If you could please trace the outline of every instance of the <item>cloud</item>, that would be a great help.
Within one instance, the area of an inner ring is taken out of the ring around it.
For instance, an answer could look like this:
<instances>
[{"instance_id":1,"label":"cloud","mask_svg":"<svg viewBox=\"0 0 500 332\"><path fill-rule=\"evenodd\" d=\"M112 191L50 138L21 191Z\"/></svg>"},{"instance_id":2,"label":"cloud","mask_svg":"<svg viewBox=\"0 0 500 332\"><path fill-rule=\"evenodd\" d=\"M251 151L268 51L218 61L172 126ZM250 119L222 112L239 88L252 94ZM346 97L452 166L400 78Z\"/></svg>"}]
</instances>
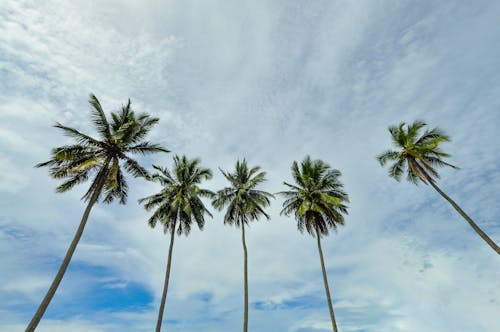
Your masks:
<instances>
[{"instance_id":1,"label":"cloud","mask_svg":"<svg viewBox=\"0 0 500 332\"><path fill-rule=\"evenodd\" d=\"M107 0L97 5L86 1L34 3L6 0L0 6L0 261L4 272L0 277L0 325L4 331L20 330L30 318L52 278L73 235L85 206L79 201L85 186L64 195L53 194L57 181L49 179L46 171L32 166L46 159L51 148L69 141L50 126L58 121L91 133L86 95L94 91L108 111L115 110L130 97L133 108L162 118L149 137L178 153L201 157L203 166L213 168L215 177L205 185L215 191L226 184L216 168L231 169L238 157L263 166L269 180L262 188L272 192L282 191L282 182L291 180L290 163L307 155L325 160L340 171L351 200L347 225L322 241L338 325L344 331L496 331L499 293L498 259L462 219L432 188L392 181L373 157L390 145L387 125L421 118L448 131L454 140L445 146L461 171L443 170L440 185L495 239L499 239L497 190L500 172L497 142L500 75L494 70L500 54L496 24L500 6L489 2L461 3L320 2L304 4L281 1L238 2L204 1L139 2ZM169 237L145 225L148 215L135 201L160 189L156 185L130 179L129 205L96 205L70 267L39 330L89 331L150 330L155 322L165 269ZM315 239L297 231L294 220L279 215L281 201L278 197L269 210L273 219L252 224L248 231L250 299L250 328L260 331L327 331L330 327ZM232 331L242 327L242 254L240 229L222 225L222 214L216 212L203 231L175 239L165 327L182 331ZM144 164L170 165L170 155L141 159Z\"/></svg>"}]
</instances>

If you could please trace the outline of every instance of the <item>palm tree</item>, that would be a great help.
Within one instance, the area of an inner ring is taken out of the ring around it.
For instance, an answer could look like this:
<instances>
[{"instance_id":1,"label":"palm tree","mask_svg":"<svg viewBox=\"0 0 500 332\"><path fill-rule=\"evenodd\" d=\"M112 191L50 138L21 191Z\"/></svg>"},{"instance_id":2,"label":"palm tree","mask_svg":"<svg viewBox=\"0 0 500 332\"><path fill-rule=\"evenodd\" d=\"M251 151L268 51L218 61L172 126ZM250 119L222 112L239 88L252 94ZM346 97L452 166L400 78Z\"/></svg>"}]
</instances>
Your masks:
<instances>
[{"instance_id":1,"label":"palm tree","mask_svg":"<svg viewBox=\"0 0 500 332\"><path fill-rule=\"evenodd\" d=\"M66 181L57 187L56 192L61 193L68 191L76 185L84 182L92 177L92 182L89 188L82 198L87 204L79 226L63 261L49 289L25 331L34 331L42 317L56 291L62 279L83 232L92 207L103 196L102 202L110 203L117 198L122 205L126 202L128 187L123 173L122 168L135 177L144 177L148 172L127 154L144 154L169 151L161 146L143 140L152 127L160 120L152 117L145 113L136 114L132 111L130 100L123 106L120 113L111 113L112 122L109 122L97 98L91 94L89 101L92 107L92 121L98 132L100 138L94 138L75 129L57 123L54 127L60 129L68 136L76 140L76 144L58 147L53 149L49 161L36 165L36 167L49 167L51 177L58 179L66 179Z\"/></svg>"},{"instance_id":2,"label":"palm tree","mask_svg":"<svg viewBox=\"0 0 500 332\"><path fill-rule=\"evenodd\" d=\"M278 193L286 197L281 214L289 216L293 213L298 224L298 228L302 233L305 229L311 235L316 237L320 260L321 264L326 295L332 323L333 331L338 332L332 304L325 267L320 238L329 234L329 229L337 230L338 225L344 225L344 218L343 214L347 214L347 207L345 204L348 200L348 196L343 190L343 185L338 179L341 175L340 171L333 169L326 163L321 160L313 160L307 155L299 167L298 163L294 161L291 168L295 184L283 183L288 187L289 191L285 191Z\"/></svg>"},{"instance_id":3,"label":"palm tree","mask_svg":"<svg viewBox=\"0 0 500 332\"><path fill-rule=\"evenodd\" d=\"M188 160L185 155L181 157L173 156L174 164L171 173L168 169L157 166L153 166L158 172L152 175L150 179L161 184L163 188L159 193L140 199L139 203L144 203L144 206L147 211L155 210L148 222L150 226L154 228L158 221L163 224L165 233L169 232L171 233L164 287L158 317L156 328L156 332L160 332L163 318L165 304L168 288L175 231L179 236L183 234L188 235L190 231L193 220L197 224L200 230L202 230L205 222L204 215L207 214L212 217L211 213L206 209L200 198L205 197L211 198L214 194L208 190L199 188L199 184L204 180L210 179L212 176L210 169L199 167L200 161L199 159Z\"/></svg>"},{"instance_id":4,"label":"palm tree","mask_svg":"<svg viewBox=\"0 0 500 332\"><path fill-rule=\"evenodd\" d=\"M450 137L438 128L427 130L420 136L420 130L427 125L422 121L416 121L412 124L400 123L399 126L390 126L389 129L394 145L399 151L387 150L376 157L383 167L389 161L394 162L389 169L389 176L399 181L405 172L407 180L416 185L421 181L425 184L429 184L444 198L451 204L454 208L469 224L484 241L498 254L500 254L500 249L498 245L482 231L478 225L447 195L437 186L436 181L440 177L435 167L441 167L448 166L454 169L459 168L444 161L443 158L451 156L438 148L441 143L451 141Z\"/></svg>"},{"instance_id":5,"label":"palm tree","mask_svg":"<svg viewBox=\"0 0 500 332\"><path fill-rule=\"evenodd\" d=\"M251 221L258 220L260 216L264 216L268 220L270 219L269 215L263 210L270 205L270 199L275 197L270 193L256 189L258 185L266 181L265 177L266 173L260 171L261 167L257 166L249 169L246 160L241 161L237 160L235 171L232 173L221 171L225 178L230 182L230 186L218 191L212 203L216 209L221 210L227 206L227 209L224 218L224 224L234 225L242 228L242 241L244 256L244 318L243 331L247 332L248 328L248 285L247 248L245 240L245 226Z\"/></svg>"}]
</instances>

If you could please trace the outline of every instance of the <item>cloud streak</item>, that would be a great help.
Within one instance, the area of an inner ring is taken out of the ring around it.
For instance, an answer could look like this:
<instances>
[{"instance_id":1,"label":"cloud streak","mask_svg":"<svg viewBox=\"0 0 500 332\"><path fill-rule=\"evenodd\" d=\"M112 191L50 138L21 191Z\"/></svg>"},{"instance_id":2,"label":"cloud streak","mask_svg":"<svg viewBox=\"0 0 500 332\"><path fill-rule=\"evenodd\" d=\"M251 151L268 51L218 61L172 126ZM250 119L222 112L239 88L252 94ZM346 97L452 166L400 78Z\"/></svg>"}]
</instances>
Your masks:
<instances>
[{"instance_id":1,"label":"cloud streak","mask_svg":"<svg viewBox=\"0 0 500 332\"><path fill-rule=\"evenodd\" d=\"M224 2L169 1L164 3L105 0L99 6L82 0L69 3L5 0L0 6L0 263L4 272L0 277L0 327L6 331L19 331L29 319L57 268L84 208L79 201L85 187L64 195L54 195L55 182L33 164L46 160L50 149L65 140L51 125L56 121L90 132L87 94L94 91L108 111L118 109L130 96L133 108L162 118L151 137L176 152L200 157L205 167L231 169L238 157L260 165L269 173L265 191L282 191L282 182L290 179L290 163L307 155L324 160L343 172L342 179L351 199L347 225L324 241L324 252L339 326L342 331L496 331L500 327L496 315L500 307L499 261L451 208L430 188L391 181L373 157L390 145L387 125L422 118L446 130L454 140L445 146L461 171L443 170L440 185L495 239L500 239L498 192L500 161L496 139L500 113L500 75L496 69L500 52L499 5L488 1L469 3L412 3L325 1L303 4L286 1ZM68 272L39 331L116 331L120 330L149 331L153 326L162 285L169 237L146 226L147 214L134 202L158 190L155 185L132 180L128 206L96 206ZM297 232L294 220L280 216L280 198L270 208L272 220L257 222L248 229L250 300L250 329L258 331L327 331L329 324L318 256L313 238ZM234 331L242 326L242 253L239 230L222 225L222 215L216 212L204 230L176 240L165 327L183 331ZM137 306L131 309L121 302L99 307L101 293ZM215 190L225 185L223 177L217 173L207 186ZM87 289L86 304L73 301ZM169 166L170 155L153 162Z\"/></svg>"}]
</instances>

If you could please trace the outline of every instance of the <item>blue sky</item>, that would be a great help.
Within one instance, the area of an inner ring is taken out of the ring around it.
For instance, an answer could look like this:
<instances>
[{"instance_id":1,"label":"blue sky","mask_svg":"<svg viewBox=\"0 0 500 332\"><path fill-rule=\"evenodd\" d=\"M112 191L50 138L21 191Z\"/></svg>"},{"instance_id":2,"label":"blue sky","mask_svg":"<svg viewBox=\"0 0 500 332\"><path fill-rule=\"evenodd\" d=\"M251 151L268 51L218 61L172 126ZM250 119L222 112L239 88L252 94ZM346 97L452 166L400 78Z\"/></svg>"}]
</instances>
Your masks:
<instances>
[{"instance_id":1,"label":"blue sky","mask_svg":"<svg viewBox=\"0 0 500 332\"><path fill-rule=\"evenodd\" d=\"M289 169L293 160L300 160L307 154L324 160L343 172L342 178L351 200L346 226L322 241L339 329L344 332L442 331L491 332L500 330L500 260L432 188L391 180L373 157L391 145L386 126L420 118L447 131L454 140L444 146L460 170L443 170L440 184L496 242L500 242L498 191L500 182L500 150L497 139L500 122L500 3L496 1L140 1L31 1L3 0L0 4L0 267L0 330L22 331L48 288L85 208L79 199L86 186L60 196L53 191L57 183L34 164L48 159L50 148L68 141L50 126L58 121L91 133L87 95L93 91L108 111L116 110L131 97L133 108L162 118L150 137L176 153L200 158L206 167L230 169L238 157L262 166L269 178L263 189L273 192L283 190L282 182L291 178ZM168 236L147 226L147 214L135 201L160 189L156 185L130 179L129 205L100 205L95 208L66 276L40 325L38 331L150 331L154 328L168 247ZM250 331L322 332L330 326L315 239L299 233L293 220L279 215L282 200L278 199L270 206L271 221L254 223L248 231L250 299ZM176 331L236 331L242 327L242 252L239 230L222 225L222 215L216 212L204 229L176 240L166 312L166 329ZM215 190L225 185L223 177L218 172L206 186ZM171 154L141 161L170 166Z\"/></svg>"}]
</instances>

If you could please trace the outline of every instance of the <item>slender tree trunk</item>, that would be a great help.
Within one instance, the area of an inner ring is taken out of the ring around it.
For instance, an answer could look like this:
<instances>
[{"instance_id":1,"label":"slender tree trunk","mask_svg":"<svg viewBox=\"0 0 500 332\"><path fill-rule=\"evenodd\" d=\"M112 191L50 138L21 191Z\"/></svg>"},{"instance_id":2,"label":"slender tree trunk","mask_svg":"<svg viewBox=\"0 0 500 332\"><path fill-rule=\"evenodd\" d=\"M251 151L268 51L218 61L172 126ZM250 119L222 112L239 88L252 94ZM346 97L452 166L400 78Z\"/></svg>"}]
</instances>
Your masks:
<instances>
[{"instance_id":1,"label":"slender tree trunk","mask_svg":"<svg viewBox=\"0 0 500 332\"><path fill-rule=\"evenodd\" d=\"M92 208L97 201L100 192L105 182L106 170L104 170L98 181L99 181L96 189L92 195L82 217L80 224L72 241L57 273L50 287L37 310L25 331L30 332L34 331L39 323L52 299L59 285L62 280L73 255L85 228L88 218Z\"/></svg>"},{"instance_id":2,"label":"slender tree trunk","mask_svg":"<svg viewBox=\"0 0 500 332\"><path fill-rule=\"evenodd\" d=\"M243 332L247 332L248 328L248 278L247 257L247 249L245 239L245 227L244 229L245 222L243 221L241 222L242 228L242 240L244 255L244 319Z\"/></svg>"},{"instance_id":3,"label":"slender tree trunk","mask_svg":"<svg viewBox=\"0 0 500 332\"><path fill-rule=\"evenodd\" d=\"M173 247L175 236L175 222L174 225L172 229L171 230L171 236L168 257L167 266L164 285L162 297L159 311L157 323L156 328L156 332L160 332L163 318L165 304L167 295L169 280L171 266L171 262Z\"/></svg>"},{"instance_id":4,"label":"slender tree trunk","mask_svg":"<svg viewBox=\"0 0 500 332\"><path fill-rule=\"evenodd\" d=\"M469 224L476 232L492 249L496 251L496 253L500 255L500 249L498 245L486 234L479 227L455 202L438 187L431 178L429 181L433 188L444 198L451 204L454 208Z\"/></svg>"},{"instance_id":5,"label":"slender tree trunk","mask_svg":"<svg viewBox=\"0 0 500 332\"><path fill-rule=\"evenodd\" d=\"M330 292L325 268L323 256L320 240L320 235L318 229L316 228L317 243L321 264L325 289L327 300L331 318L333 330L334 332L338 332L335 319L334 312L331 300Z\"/></svg>"}]
</instances>

